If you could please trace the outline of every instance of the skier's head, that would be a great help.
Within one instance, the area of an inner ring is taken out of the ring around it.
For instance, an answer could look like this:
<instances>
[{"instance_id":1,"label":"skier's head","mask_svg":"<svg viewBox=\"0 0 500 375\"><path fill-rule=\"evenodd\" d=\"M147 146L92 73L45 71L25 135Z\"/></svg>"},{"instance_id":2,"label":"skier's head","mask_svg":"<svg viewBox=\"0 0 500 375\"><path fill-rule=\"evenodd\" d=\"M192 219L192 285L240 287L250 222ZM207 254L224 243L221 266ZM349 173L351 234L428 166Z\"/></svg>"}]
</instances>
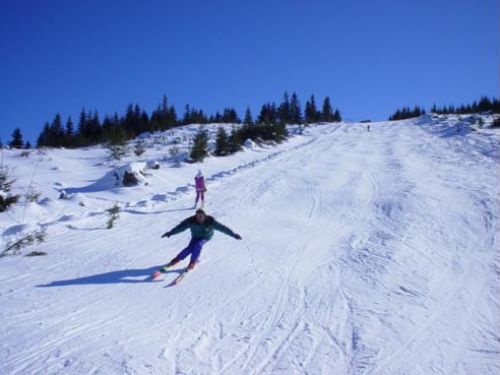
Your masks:
<instances>
[{"instance_id":1,"label":"skier's head","mask_svg":"<svg viewBox=\"0 0 500 375\"><path fill-rule=\"evenodd\" d=\"M196 214L195 215L197 222L201 224L202 223L205 221L206 215L205 211L202 209L200 208L196 210Z\"/></svg>"},{"instance_id":2,"label":"skier's head","mask_svg":"<svg viewBox=\"0 0 500 375\"><path fill-rule=\"evenodd\" d=\"M203 176L203 175L200 169L199 169L197 174L196 177L200 177Z\"/></svg>"}]
</instances>

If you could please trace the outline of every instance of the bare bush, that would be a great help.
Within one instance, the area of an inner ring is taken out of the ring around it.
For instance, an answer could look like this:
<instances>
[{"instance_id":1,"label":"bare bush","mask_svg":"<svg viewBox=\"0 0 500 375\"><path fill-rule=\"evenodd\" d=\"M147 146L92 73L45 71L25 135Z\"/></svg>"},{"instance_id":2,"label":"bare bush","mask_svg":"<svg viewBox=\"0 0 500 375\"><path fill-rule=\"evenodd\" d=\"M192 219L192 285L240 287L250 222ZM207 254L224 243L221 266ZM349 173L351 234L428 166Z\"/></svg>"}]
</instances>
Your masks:
<instances>
[{"instance_id":1,"label":"bare bush","mask_svg":"<svg viewBox=\"0 0 500 375\"><path fill-rule=\"evenodd\" d=\"M119 214L121 210L119 206L115 203L116 204L106 210L107 214L108 214L107 229L109 229L113 228L114 224L115 221L119 218Z\"/></svg>"},{"instance_id":2,"label":"bare bush","mask_svg":"<svg viewBox=\"0 0 500 375\"><path fill-rule=\"evenodd\" d=\"M40 243L45 241L46 235L45 229L39 231L35 231L28 234L17 240L7 243L6 247L0 254L0 258L7 256L20 254L21 249L22 249L35 243Z\"/></svg>"}]
</instances>

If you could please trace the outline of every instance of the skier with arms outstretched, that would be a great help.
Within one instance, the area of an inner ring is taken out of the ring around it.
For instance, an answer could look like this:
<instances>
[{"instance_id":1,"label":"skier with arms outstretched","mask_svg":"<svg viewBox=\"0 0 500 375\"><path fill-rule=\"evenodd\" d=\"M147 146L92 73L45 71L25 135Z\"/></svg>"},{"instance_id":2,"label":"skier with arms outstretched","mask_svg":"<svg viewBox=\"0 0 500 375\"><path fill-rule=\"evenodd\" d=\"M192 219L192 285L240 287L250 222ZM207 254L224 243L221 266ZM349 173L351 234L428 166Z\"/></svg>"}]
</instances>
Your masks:
<instances>
[{"instance_id":1,"label":"skier with arms outstretched","mask_svg":"<svg viewBox=\"0 0 500 375\"><path fill-rule=\"evenodd\" d=\"M190 229L192 237L188 245L168 263L153 274L153 279L159 278L161 274L167 272L168 268L176 264L190 255L190 261L186 271L191 270L195 267L204 244L211 239L215 230L219 231L236 239L241 240L241 236L217 221L211 216L207 215L203 209L198 209L195 215L187 218L175 227L162 235L162 238L171 236L180 233L186 229Z\"/></svg>"}]
</instances>

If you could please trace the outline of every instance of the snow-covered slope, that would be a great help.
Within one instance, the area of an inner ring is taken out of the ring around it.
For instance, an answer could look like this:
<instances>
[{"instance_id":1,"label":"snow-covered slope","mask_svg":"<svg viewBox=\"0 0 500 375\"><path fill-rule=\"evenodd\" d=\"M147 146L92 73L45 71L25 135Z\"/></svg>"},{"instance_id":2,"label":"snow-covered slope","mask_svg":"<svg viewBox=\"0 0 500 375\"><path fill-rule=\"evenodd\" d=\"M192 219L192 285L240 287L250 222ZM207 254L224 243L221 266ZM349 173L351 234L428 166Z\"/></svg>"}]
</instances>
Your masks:
<instances>
[{"instance_id":1,"label":"snow-covered slope","mask_svg":"<svg viewBox=\"0 0 500 375\"><path fill-rule=\"evenodd\" d=\"M207 159L205 163L174 167L168 158L167 141L152 145L142 157L129 160L144 162L158 159L162 168L146 172L147 185L129 188L115 186L104 177L111 171L104 149L55 150L21 159L15 151L6 152L4 161L13 168L20 187L32 181L41 193L40 202L19 206L0 216L3 246L35 225L47 231L47 241L31 248L49 253L43 257L5 257L0 260L0 374L493 374L500 372L500 262L497 242L499 201L498 191L499 163L498 134L491 130L469 131L474 127L454 117L424 117L413 120L372 124L370 133L362 123L316 125L276 147L253 147L231 157ZM242 242L218 233L203 249L200 265L177 286L168 285L184 264L167 274L162 284L146 281L152 271L172 258L189 241L187 232L165 240L160 235L194 212L192 179L200 167L208 178L207 212L243 236ZM106 209L117 202L123 210L113 229L106 230ZM62 188L73 198L57 200Z\"/></svg>"}]
</instances>

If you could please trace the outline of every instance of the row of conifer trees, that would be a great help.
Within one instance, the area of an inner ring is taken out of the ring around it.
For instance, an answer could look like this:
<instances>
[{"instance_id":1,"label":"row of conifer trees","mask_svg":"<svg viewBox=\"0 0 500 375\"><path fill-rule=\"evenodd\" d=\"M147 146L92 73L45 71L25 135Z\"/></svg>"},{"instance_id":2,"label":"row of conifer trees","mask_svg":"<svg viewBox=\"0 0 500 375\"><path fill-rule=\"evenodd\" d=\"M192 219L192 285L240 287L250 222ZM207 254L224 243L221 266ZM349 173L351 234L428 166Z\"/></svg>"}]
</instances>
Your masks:
<instances>
[{"instance_id":1,"label":"row of conifer trees","mask_svg":"<svg viewBox=\"0 0 500 375\"><path fill-rule=\"evenodd\" d=\"M298 98L295 92L290 97L285 91L282 102L278 105L273 102L266 103L262 106L257 118L253 117L249 107L246 111L242 121L234 108L228 108L209 116L202 110L187 105L182 117L178 116L175 107L169 104L168 99L164 95L162 102L150 115L137 104L128 106L124 115L120 116L116 113L112 116L106 116L101 120L97 111L88 111L82 109L76 126L70 116L64 123L62 117L57 113L52 122L46 122L37 140L37 147L79 147L110 142L114 143L129 140L145 132L164 131L178 126L191 124L226 123L241 123L254 126L312 123L319 122L334 122L342 120L339 110L332 107L329 97L325 97L321 109L317 108L314 95L307 101L303 112Z\"/></svg>"}]
</instances>

